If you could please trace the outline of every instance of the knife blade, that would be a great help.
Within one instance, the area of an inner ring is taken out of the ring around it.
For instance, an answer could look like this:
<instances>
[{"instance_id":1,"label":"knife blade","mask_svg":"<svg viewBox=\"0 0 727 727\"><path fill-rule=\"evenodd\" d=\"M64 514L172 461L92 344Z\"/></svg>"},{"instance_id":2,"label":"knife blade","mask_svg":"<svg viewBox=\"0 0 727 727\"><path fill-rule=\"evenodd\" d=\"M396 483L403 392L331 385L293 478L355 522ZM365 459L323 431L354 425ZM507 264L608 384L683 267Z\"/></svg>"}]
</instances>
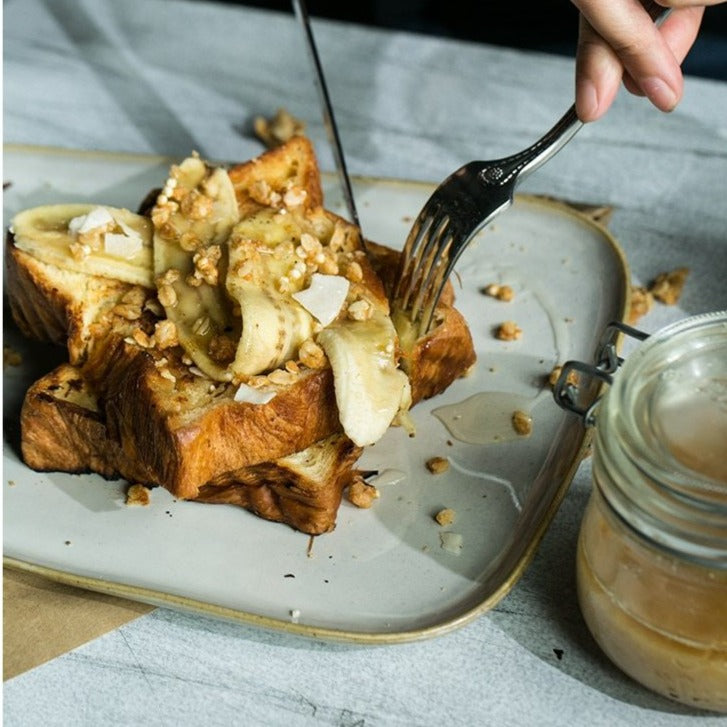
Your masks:
<instances>
[{"instance_id":1,"label":"knife blade","mask_svg":"<svg viewBox=\"0 0 727 727\"><path fill-rule=\"evenodd\" d=\"M312 67L320 101L324 125L332 150L337 172L343 195L350 219L361 230L360 222L355 203L350 179L347 169L339 134L322 67L318 53L307 9L304 0L292 0L295 14L302 28L306 46Z\"/></svg>"}]
</instances>

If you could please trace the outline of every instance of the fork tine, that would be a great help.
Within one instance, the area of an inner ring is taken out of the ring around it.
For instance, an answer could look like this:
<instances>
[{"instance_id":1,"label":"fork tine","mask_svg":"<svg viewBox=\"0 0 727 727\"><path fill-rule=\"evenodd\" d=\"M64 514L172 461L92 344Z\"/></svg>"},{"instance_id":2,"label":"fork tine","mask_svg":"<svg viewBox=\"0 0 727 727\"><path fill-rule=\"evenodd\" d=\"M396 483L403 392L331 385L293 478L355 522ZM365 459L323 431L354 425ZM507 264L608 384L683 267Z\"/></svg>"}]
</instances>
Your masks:
<instances>
[{"instance_id":1,"label":"fork tine","mask_svg":"<svg viewBox=\"0 0 727 727\"><path fill-rule=\"evenodd\" d=\"M442 272L447 266L450 252L455 238L451 231L446 227L440 229L440 235L431 239L429 253L423 266L416 295L409 307L412 319L416 320L427 305L431 297L433 287L442 276Z\"/></svg>"},{"instance_id":2,"label":"fork tine","mask_svg":"<svg viewBox=\"0 0 727 727\"><path fill-rule=\"evenodd\" d=\"M411 294L415 291L422 276L422 262L430 252L432 245L441 233L440 228L448 223L448 219L439 219L439 206L433 210L428 204L418 217L407 239L401 258L401 265L392 298L399 301L401 309L407 309Z\"/></svg>"},{"instance_id":3,"label":"fork tine","mask_svg":"<svg viewBox=\"0 0 727 727\"><path fill-rule=\"evenodd\" d=\"M436 264L442 250L443 240L446 240L450 223L450 218L446 216L439 219L434 219L429 226L427 238L417 249L416 274L409 289L408 294L404 302L404 307L410 308L413 293L415 304L420 295L422 290L426 288L434 266Z\"/></svg>"},{"instance_id":4,"label":"fork tine","mask_svg":"<svg viewBox=\"0 0 727 727\"><path fill-rule=\"evenodd\" d=\"M417 313L418 327L417 337L420 338L427 334L432 326L435 311L446 284L454 267L455 260L449 258L446 260L442 260L437 270L437 274L431 281L427 287L427 295L423 297L420 309Z\"/></svg>"}]
</instances>

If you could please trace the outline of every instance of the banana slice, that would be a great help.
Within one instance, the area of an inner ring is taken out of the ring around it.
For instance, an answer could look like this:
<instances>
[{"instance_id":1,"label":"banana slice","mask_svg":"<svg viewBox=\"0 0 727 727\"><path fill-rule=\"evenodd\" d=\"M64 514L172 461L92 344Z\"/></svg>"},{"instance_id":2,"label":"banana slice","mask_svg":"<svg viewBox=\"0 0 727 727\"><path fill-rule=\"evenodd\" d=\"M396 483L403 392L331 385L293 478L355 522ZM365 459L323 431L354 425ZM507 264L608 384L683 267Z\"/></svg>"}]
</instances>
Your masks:
<instances>
[{"instance_id":1,"label":"banana slice","mask_svg":"<svg viewBox=\"0 0 727 727\"><path fill-rule=\"evenodd\" d=\"M341 423L347 436L359 446L371 445L382 437L400 410L406 411L411 403L410 383L406 374L397 367L396 354L397 335L390 318L384 313L379 311L366 321L345 320L335 323L321 331L317 340L324 350L332 367L337 404Z\"/></svg>"},{"instance_id":2,"label":"banana slice","mask_svg":"<svg viewBox=\"0 0 727 727\"><path fill-rule=\"evenodd\" d=\"M60 204L36 207L23 211L13 218L11 225L15 246L44 262L68 270L106 277L150 288L154 287L152 265L152 226L148 219L124 209L90 204Z\"/></svg>"},{"instance_id":3,"label":"banana slice","mask_svg":"<svg viewBox=\"0 0 727 727\"><path fill-rule=\"evenodd\" d=\"M197 366L212 379L223 381L231 379L229 365L235 356L236 342L240 334L240 322L233 314L231 305L220 282L226 278L228 237L239 216L234 189L227 173L223 168L209 168L199 157L193 156L174 166L152 212L154 228L154 272L159 300L166 312L168 319L175 323L180 343Z\"/></svg>"},{"instance_id":4,"label":"banana slice","mask_svg":"<svg viewBox=\"0 0 727 727\"><path fill-rule=\"evenodd\" d=\"M226 282L227 293L239 305L242 329L232 370L234 378L243 378L273 369L296 357L300 345L314 333L315 321L309 312L290 295L304 286L306 265L295 251L306 228L304 217L291 213L281 214L271 209L265 209L240 222L235 228L229 242L229 267Z\"/></svg>"}]
</instances>

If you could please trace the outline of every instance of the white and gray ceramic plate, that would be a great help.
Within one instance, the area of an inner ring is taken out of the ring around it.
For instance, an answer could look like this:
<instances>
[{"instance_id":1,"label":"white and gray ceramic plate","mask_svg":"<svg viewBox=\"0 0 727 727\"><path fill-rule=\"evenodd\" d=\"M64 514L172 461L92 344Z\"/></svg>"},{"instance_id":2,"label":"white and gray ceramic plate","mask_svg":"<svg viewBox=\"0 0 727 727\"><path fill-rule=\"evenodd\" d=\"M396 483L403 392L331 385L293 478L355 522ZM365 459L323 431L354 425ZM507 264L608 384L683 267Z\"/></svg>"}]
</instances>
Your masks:
<instances>
[{"instance_id":1,"label":"white and gray ceramic plate","mask_svg":"<svg viewBox=\"0 0 727 727\"><path fill-rule=\"evenodd\" d=\"M5 314L5 343L23 353L23 365L4 369L4 552L6 564L87 588L156 604L310 636L363 643L395 643L443 634L485 612L506 595L529 563L570 482L587 446L587 435L579 419L562 411L554 402L545 380L554 366L568 359L591 359L604 325L623 316L629 290L627 266L616 241L601 227L565 205L523 196L476 239L460 260L455 281L458 306L469 322L479 359L474 371L438 397L415 407L416 437L395 428L362 456L361 467L384 473L378 502L366 511L343 502L335 531L314 540L283 525L266 522L239 508L177 501L161 489L154 490L149 507L125 506L126 483L94 476L31 472L19 459L19 410L27 385L63 359L63 350L24 341ZM168 159L15 147L5 149L5 224L21 209L45 203L83 201L135 208L148 191L165 180ZM414 217L432 190L432 185L382 179L356 179L354 186L365 235L393 247L401 246ZM529 437L510 436L508 422L512 408L531 409L534 429ZM481 294L481 289L492 281L512 285L516 296L509 304ZM494 329L505 320L514 320L522 330L521 339L506 343L493 337ZM441 475L429 474L424 462L435 455L449 458L450 468ZM326 178L328 208L343 213L334 178ZM432 516L445 507L456 511L453 525L439 526ZM497 397L504 398L504 424L491 427Z\"/></svg>"}]
</instances>

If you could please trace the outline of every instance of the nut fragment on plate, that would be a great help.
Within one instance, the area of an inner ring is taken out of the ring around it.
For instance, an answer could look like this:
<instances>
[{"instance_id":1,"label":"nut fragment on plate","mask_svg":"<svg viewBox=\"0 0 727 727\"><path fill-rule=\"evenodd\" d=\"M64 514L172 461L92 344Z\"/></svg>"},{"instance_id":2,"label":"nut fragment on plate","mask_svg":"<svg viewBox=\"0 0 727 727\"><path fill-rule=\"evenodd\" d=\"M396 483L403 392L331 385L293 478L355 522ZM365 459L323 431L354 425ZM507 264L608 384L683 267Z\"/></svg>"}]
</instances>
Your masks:
<instances>
[{"instance_id":1,"label":"nut fragment on plate","mask_svg":"<svg viewBox=\"0 0 727 727\"><path fill-rule=\"evenodd\" d=\"M379 491L376 487L365 482L362 476L357 476L348 488L347 493L348 500L357 507L365 509L370 508L373 504L374 500L378 499L380 495Z\"/></svg>"},{"instance_id":2,"label":"nut fragment on plate","mask_svg":"<svg viewBox=\"0 0 727 727\"><path fill-rule=\"evenodd\" d=\"M255 133L258 137L267 147L272 148L279 146L290 140L293 136L305 134L305 123L293 116L285 108L279 108L274 116L270 120L258 115L254 120L253 125Z\"/></svg>"},{"instance_id":3,"label":"nut fragment on plate","mask_svg":"<svg viewBox=\"0 0 727 727\"><path fill-rule=\"evenodd\" d=\"M495 332L495 337L500 340L509 341L520 339L522 335L522 329L513 321L508 320L498 326Z\"/></svg>"},{"instance_id":4,"label":"nut fragment on plate","mask_svg":"<svg viewBox=\"0 0 727 727\"><path fill-rule=\"evenodd\" d=\"M683 267L671 271L660 273L649 286L649 290L655 299L667 305L675 305L679 300L681 295L688 275L690 271L689 268Z\"/></svg>"},{"instance_id":5,"label":"nut fragment on plate","mask_svg":"<svg viewBox=\"0 0 727 727\"><path fill-rule=\"evenodd\" d=\"M449 469L449 461L446 457L436 456L427 460L426 465L427 469L433 474L441 474L445 472Z\"/></svg>"},{"instance_id":6,"label":"nut fragment on plate","mask_svg":"<svg viewBox=\"0 0 727 727\"><path fill-rule=\"evenodd\" d=\"M521 410L517 410L513 412L511 420L514 431L521 436L529 436L532 432L532 418L530 414Z\"/></svg>"},{"instance_id":7,"label":"nut fragment on plate","mask_svg":"<svg viewBox=\"0 0 727 727\"><path fill-rule=\"evenodd\" d=\"M127 492L126 499L126 504L132 506L138 505L143 506L149 505L151 499L150 496L150 490L142 484L137 483L130 486Z\"/></svg>"},{"instance_id":8,"label":"nut fragment on plate","mask_svg":"<svg viewBox=\"0 0 727 727\"><path fill-rule=\"evenodd\" d=\"M499 300L508 302L514 299L514 292L511 286L507 285L503 285L495 283L490 283L482 289L482 293L490 297L493 297Z\"/></svg>"},{"instance_id":9,"label":"nut fragment on plate","mask_svg":"<svg viewBox=\"0 0 727 727\"><path fill-rule=\"evenodd\" d=\"M645 315L651 310L654 301L654 297L649 289L639 286L632 286L631 291L630 305L627 318L627 322L631 325L635 324Z\"/></svg>"},{"instance_id":10,"label":"nut fragment on plate","mask_svg":"<svg viewBox=\"0 0 727 727\"><path fill-rule=\"evenodd\" d=\"M445 527L451 525L455 522L456 516L456 510L449 508L444 508L435 514L434 518L439 525Z\"/></svg>"}]
</instances>

